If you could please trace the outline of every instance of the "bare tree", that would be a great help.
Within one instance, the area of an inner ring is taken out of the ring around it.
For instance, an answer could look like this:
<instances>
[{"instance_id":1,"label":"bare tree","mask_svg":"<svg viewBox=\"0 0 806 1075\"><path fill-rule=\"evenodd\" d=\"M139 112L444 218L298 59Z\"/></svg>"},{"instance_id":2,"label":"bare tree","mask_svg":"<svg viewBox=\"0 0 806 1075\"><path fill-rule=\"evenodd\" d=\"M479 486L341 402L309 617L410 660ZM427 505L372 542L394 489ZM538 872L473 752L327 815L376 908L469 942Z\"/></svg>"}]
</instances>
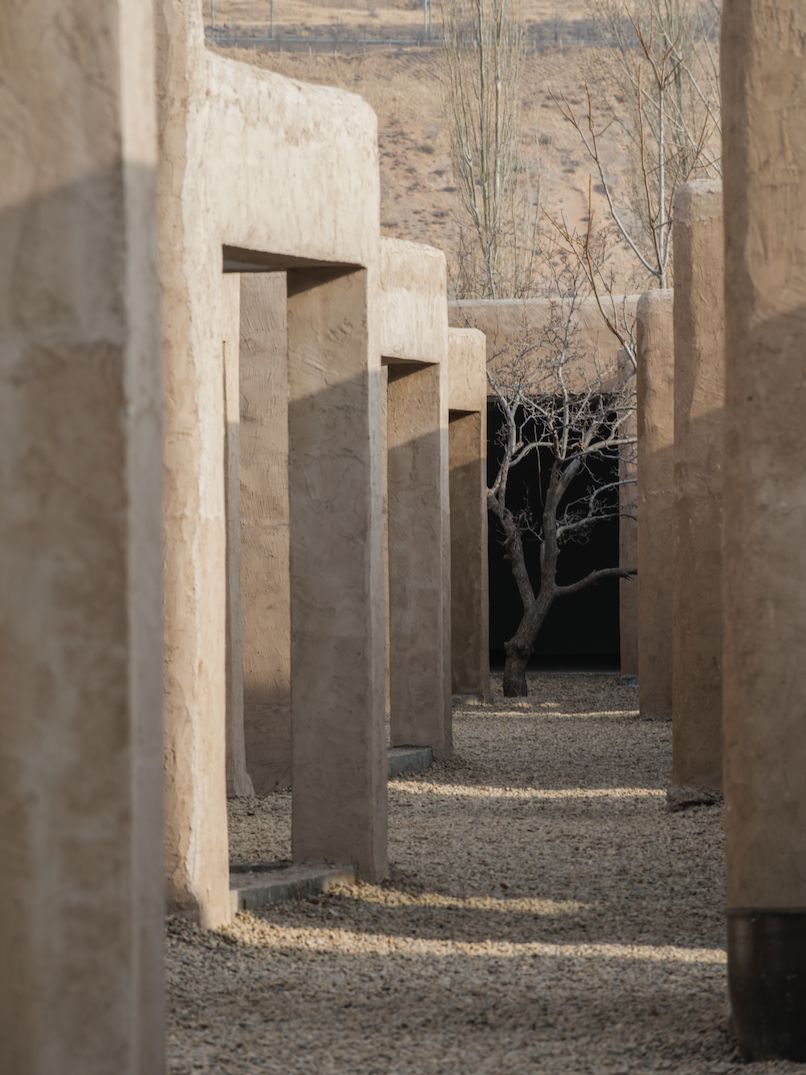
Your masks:
<instances>
[{"instance_id":1,"label":"bare tree","mask_svg":"<svg viewBox=\"0 0 806 1075\"><path fill-rule=\"evenodd\" d=\"M638 276L614 282L610 294L653 285L662 288L670 286L673 203L678 187L691 178L719 175L720 114L718 60L715 51L715 28L718 24L718 7L710 0L602 0L595 7L605 48L584 87L585 109L580 114L565 97L554 97L563 117L573 126L588 156L606 206L607 224L603 229L595 227L592 189L589 185L587 227L580 233L569 227L565 220L554 220L557 230L582 267L594 292L608 293L607 278L610 271L602 249L613 250L601 237L610 233L629 254ZM606 144L613 134L619 134L628 144L628 167L620 184L607 166Z\"/></svg>"},{"instance_id":2,"label":"bare tree","mask_svg":"<svg viewBox=\"0 0 806 1075\"><path fill-rule=\"evenodd\" d=\"M446 67L445 104L450 123L454 173L460 199L457 295L467 298L526 297L532 290L536 259L539 216L537 178L530 174L520 150L520 115L521 75L524 59L523 26L511 9L512 0L444 0L442 8Z\"/></svg>"},{"instance_id":3,"label":"bare tree","mask_svg":"<svg viewBox=\"0 0 806 1075\"><path fill-rule=\"evenodd\" d=\"M527 329L511 344L492 356L487 376L504 419L501 434L501 457L496 478L487 492L487 505L502 528L504 547L522 603L522 616L515 634L505 644L504 695L527 695L526 669L541 627L554 601L607 578L635 575L635 567L602 567L568 584L557 581L562 548L570 542L587 540L598 522L622 514L619 487L634 483L633 478L612 476L603 479L596 460L612 459L615 463L634 451L635 367L631 360L606 362L597 354L586 354L578 342L578 309L584 289L579 269L557 273L559 285L545 329L536 336ZM536 480L530 485L540 504L512 504L509 483L513 468L534 465ZM539 567L535 578L528 568L525 544L530 539L539 543ZM539 481L539 468L550 458L547 483ZM587 479L585 490L580 493L579 477Z\"/></svg>"}]
</instances>

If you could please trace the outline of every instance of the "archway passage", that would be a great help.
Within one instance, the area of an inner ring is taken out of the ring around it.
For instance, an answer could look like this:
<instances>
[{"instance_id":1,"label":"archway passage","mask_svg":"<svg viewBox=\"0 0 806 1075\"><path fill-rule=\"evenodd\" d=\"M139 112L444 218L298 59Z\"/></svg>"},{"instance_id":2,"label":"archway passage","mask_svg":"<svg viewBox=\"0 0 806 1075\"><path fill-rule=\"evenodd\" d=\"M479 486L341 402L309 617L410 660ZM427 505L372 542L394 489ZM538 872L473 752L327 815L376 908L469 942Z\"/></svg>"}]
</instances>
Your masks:
<instances>
[{"instance_id":1,"label":"archway passage","mask_svg":"<svg viewBox=\"0 0 806 1075\"><path fill-rule=\"evenodd\" d=\"M616 579L608 579L555 602L538 637L531 665L536 668L568 668L616 670L619 662L619 585ZM503 667L505 642L514 634L521 616L521 605L509 564L504 555L501 528L491 515L489 524L490 656L492 668ZM598 521L586 542L563 545L560 557L560 582L567 585L595 569L619 565L619 521L617 517ZM533 510L539 505L535 493L538 481L547 484L551 461L550 451L542 450L534 462L525 462L511 471L509 482L512 507L531 503ZM495 479L502 450L498 437L504 420L496 402L488 401L488 484ZM591 461L590 468L597 483L618 480L618 460L603 458ZM534 538L526 542L527 563L532 578L536 579L540 544ZM583 495L592 481L589 475L581 475L573 483L567 500Z\"/></svg>"}]
</instances>

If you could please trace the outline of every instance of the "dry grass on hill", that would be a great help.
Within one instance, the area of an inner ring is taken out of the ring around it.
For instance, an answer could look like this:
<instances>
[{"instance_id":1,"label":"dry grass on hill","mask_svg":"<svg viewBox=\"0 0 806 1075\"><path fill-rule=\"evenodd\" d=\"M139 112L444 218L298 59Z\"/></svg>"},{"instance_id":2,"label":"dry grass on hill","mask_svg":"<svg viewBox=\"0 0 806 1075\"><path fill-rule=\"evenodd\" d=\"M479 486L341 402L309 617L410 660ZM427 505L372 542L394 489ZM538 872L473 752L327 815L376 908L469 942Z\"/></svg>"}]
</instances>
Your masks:
<instances>
[{"instance_id":1,"label":"dry grass on hill","mask_svg":"<svg viewBox=\"0 0 806 1075\"><path fill-rule=\"evenodd\" d=\"M457 246L456 212L458 205L450 153L450 129L442 92L443 53L439 46L365 50L350 52L266 52L230 48L224 54L303 81L337 86L363 96L378 114L382 188L381 224L383 234L441 247L452 262ZM568 47L530 54L524 75L522 117L524 155L539 172L543 208L553 216L564 214L569 223L581 228L586 218L590 166L575 132L563 121L551 97L552 92L580 105L585 72L596 51L592 48ZM623 169L627 146L621 141L610 142L608 165L613 175ZM603 198L595 192L594 212L602 222L605 218Z\"/></svg>"}]
</instances>

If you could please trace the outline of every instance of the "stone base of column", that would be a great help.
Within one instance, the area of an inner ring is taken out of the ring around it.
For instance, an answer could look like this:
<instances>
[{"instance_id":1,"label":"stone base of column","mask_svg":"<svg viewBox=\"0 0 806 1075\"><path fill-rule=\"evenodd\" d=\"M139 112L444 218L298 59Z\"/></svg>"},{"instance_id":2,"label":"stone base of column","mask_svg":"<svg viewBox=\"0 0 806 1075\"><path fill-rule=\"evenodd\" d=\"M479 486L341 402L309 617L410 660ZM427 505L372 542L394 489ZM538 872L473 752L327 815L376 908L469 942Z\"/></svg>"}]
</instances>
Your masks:
<instances>
[{"instance_id":1,"label":"stone base of column","mask_svg":"<svg viewBox=\"0 0 806 1075\"><path fill-rule=\"evenodd\" d=\"M404 746L390 747L387 752L388 760L388 775L390 779L414 773L421 773L427 771L433 763L433 753L430 746Z\"/></svg>"},{"instance_id":2,"label":"stone base of column","mask_svg":"<svg viewBox=\"0 0 806 1075\"><path fill-rule=\"evenodd\" d=\"M751 1061L782 1059L798 1062L806 1062L806 911L728 911L728 977L732 1026L745 1059Z\"/></svg>"},{"instance_id":3,"label":"stone base of column","mask_svg":"<svg viewBox=\"0 0 806 1075\"><path fill-rule=\"evenodd\" d=\"M724 802L721 790L707 787L687 785L679 786L673 785L666 790L667 809L671 812L678 812L692 807L720 805Z\"/></svg>"}]
</instances>

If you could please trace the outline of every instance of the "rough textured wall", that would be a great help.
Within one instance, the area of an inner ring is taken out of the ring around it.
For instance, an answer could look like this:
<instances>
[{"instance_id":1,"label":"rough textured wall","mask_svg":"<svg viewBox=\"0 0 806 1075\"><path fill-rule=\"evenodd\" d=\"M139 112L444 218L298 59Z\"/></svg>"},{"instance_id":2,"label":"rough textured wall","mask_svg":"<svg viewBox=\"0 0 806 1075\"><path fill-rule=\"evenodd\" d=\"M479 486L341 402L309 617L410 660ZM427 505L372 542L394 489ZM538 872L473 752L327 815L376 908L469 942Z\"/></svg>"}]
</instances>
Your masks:
<instances>
[{"instance_id":1,"label":"rough textured wall","mask_svg":"<svg viewBox=\"0 0 806 1075\"><path fill-rule=\"evenodd\" d=\"M450 329L449 334L449 380L448 399L450 419L449 432L451 539L451 652L452 686L454 693L489 696L489 611L486 484L487 414L486 346L483 334L473 329Z\"/></svg>"},{"instance_id":2,"label":"rough textured wall","mask_svg":"<svg viewBox=\"0 0 806 1075\"><path fill-rule=\"evenodd\" d=\"M434 248L404 241L383 238L381 242L380 300L382 316L381 353L384 357L433 363L446 354L448 326L447 305L447 271L444 253Z\"/></svg>"},{"instance_id":3,"label":"rough textured wall","mask_svg":"<svg viewBox=\"0 0 806 1075\"><path fill-rule=\"evenodd\" d=\"M285 274L242 274L241 279L241 339L240 343L241 419L240 481L241 485L241 593L244 672L244 713L247 766L258 795L291 785L291 651L289 531L287 294Z\"/></svg>"},{"instance_id":4,"label":"rough textured wall","mask_svg":"<svg viewBox=\"0 0 806 1075\"><path fill-rule=\"evenodd\" d=\"M288 274L290 564L291 572L293 777L292 782L292 848L295 861L353 862L364 880L381 880L387 873L387 761L384 719L384 602L381 449L379 401L380 361L377 313L372 308L377 285L371 271L339 272L312 270Z\"/></svg>"},{"instance_id":5,"label":"rough textured wall","mask_svg":"<svg viewBox=\"0 0 806 1075\"><path fill-rule=\"evenodd\" d=\"M724 379L724 263L721 183L702 180L681 187L675 199L674 223L674 468L675 474L673 596L674 641L673 658L673 784L688 795L719 790L722 785L722 518Z\"/></svg>"},{"instance_id":6,"label":"rough textured wall","mask_svg":"<svg viewBox=\"0 0 806 1075\"><path fill-rule=\"evenodd\" d=\"M154 128L152 7L138 0L33 0L4 7L0 37L0 427L0 805L0 963L0 1065L6 1072L75 1075L139 1074L163 1070L163 880L161 840L160 383L155 227L156 132Z\"/></svg>"},{"instance_id":7,"label":"rough textured wall","mask_svg":"<svg viewBox=\"0 0 806 1075\"><path fill-rule=\"evenodd\" d=\"M538 340L556 314L557 304L548 299L524 300L462 300L449 303L449 322L452 327L472 327L484 332L487 344L487 359L491 369L495 369L496 357L526 340ZM579 303L574 342L578 357L575 363L583 376L589 377L595 370L594 359L611 368L617 364L620 343L606 326L595 302L585 300ZM634 320L638 296L627 296L615 299L630 321Z\"/></svg>"},{"instance_id":8,"label":"rough textured wall","mask_svg":"<svg viewBox=\"0 0 806 1075\"><path fill-rule=\"evenodd\" d=\"M674 410L673 367L674 363L672 291L660 290L642 294L637 311L638 402L638 528L639 628L639 701L641 718L653 720L670 720L672 715L672 548L674 489L673 444Z\"/></svg>"},{"instance_id":9,"label":"rough textured wall","mask_svg":"<svg viewBox=\"0 0 806 1075\"><path fill-rule=\"evenodd\" d=\"M746 1054L806 1059L806 856L803 849L806 826L806 736L804 732L806 681L803 640L806 635L806 439L806 143L802 133L806 104L806 10L798 0L733 0L723 12L722 75L726 257L726 400L724 569L725 637L723 667L727 852L728 960L734 1025Z\"/></svg>"}]
</instances>

